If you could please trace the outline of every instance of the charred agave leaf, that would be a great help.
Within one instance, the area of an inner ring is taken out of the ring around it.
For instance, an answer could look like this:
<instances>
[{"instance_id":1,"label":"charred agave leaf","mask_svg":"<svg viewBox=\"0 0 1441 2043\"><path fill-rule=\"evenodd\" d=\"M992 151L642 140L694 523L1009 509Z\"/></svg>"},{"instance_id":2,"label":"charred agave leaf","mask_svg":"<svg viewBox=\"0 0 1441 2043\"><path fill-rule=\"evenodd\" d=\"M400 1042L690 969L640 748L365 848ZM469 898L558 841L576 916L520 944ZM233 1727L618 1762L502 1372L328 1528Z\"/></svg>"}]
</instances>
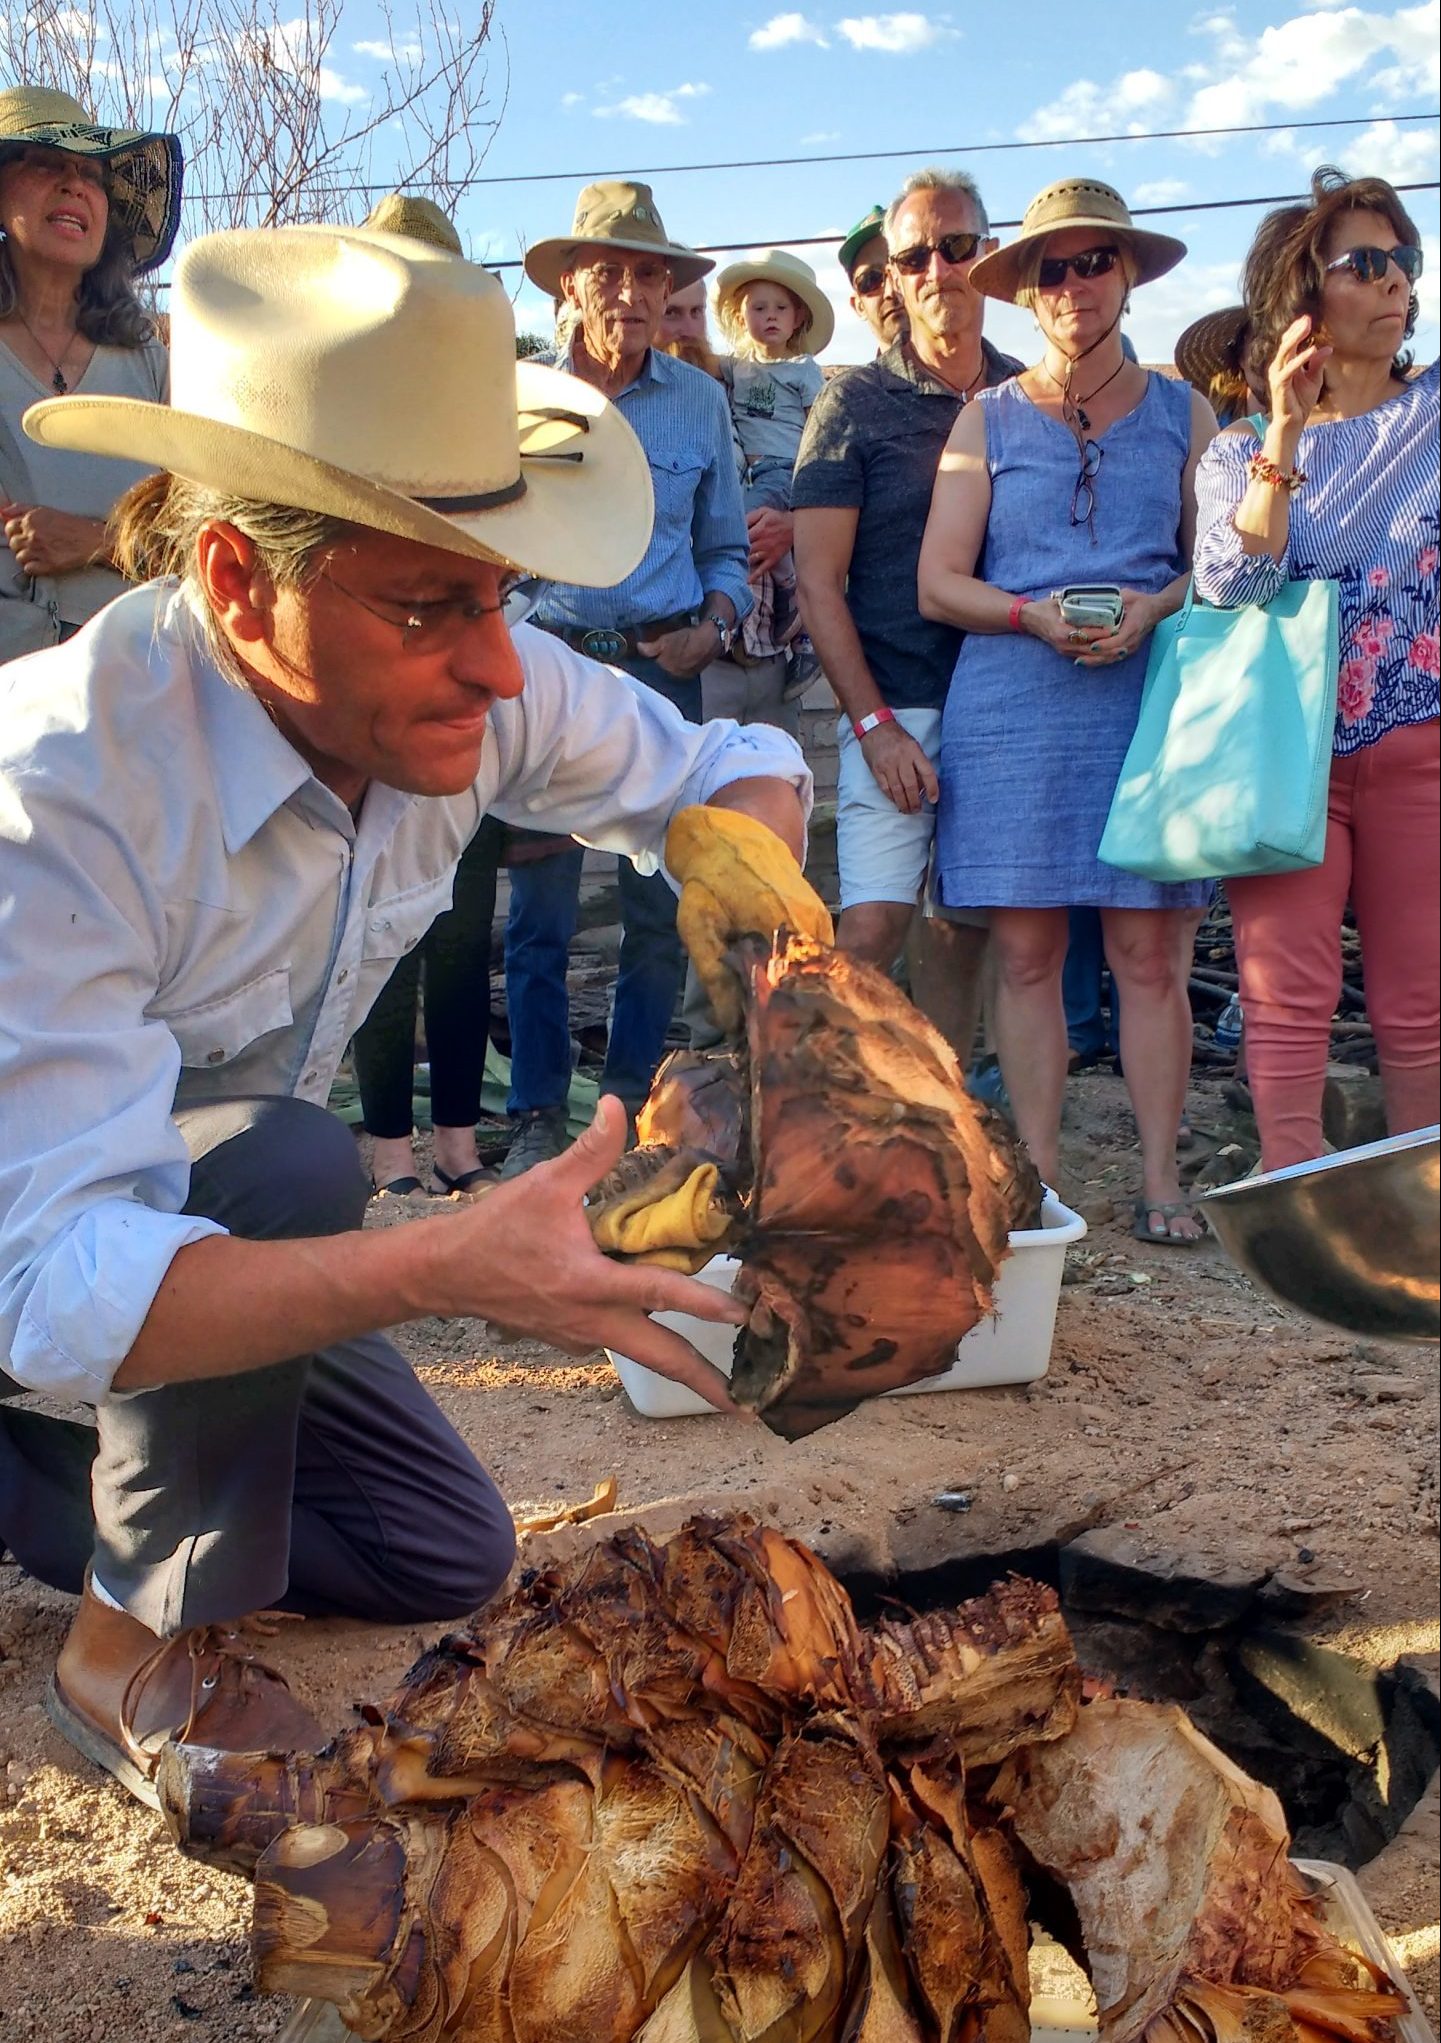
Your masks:
<instances>
[{"instance_id":1,"label":"charred agave leaf","mask_svg":"<svg viewBox=\"0 0 1441 2043\"><path fill-rule=\"evenodd\" d=\"M1390 2022L1406 2005L1390 1981L1346 1950L1321 1926L1302 1878L1289 1863L1290 1841L1279 1802L1208 1742L1179 1710L1119 1699L1086 1704L1070 1734L1048 1745L1024 1747L999 1771L991 1792L1027 1853L1067 1886L1079 1917L1105 2038L1112 2043L1189 2043L1197 2033L1217 2043L1264 2037L1266 2043L1312 2043L1329 2035L1366 2043L1394 2033Z\"/></svg>"},{"instance_id":2,"label":"charred agave leaf","mask_svg":"<svg viewBox=\"0 0 1441 2043\"><path fill-rule=\"evenodd\" d=\"M1042 1196L1035 1170L998 1121L967 1094L956 1060L942 1038L884 974L818 943L791 937L752 968L748 1020L755 1181L738 1293L755 1307L738 1343L732 1393L785 1437L802 1437L875 1395L945 1370L959 1341L992 1307L992 1288L1013 1228L1034 1223Z\"/></svg>"}]
</instances>

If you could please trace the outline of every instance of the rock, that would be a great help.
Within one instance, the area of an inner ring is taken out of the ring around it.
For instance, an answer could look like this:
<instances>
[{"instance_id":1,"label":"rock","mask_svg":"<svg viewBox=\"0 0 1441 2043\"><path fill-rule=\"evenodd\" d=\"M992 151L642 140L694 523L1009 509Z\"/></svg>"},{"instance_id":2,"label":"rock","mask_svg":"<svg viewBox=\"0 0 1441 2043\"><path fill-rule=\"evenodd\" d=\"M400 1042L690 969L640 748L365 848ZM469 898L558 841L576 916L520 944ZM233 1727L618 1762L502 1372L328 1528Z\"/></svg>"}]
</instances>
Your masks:
<instances>
[{"instance_id":1,"label":"rock","mask_svg":"<svg viewBox=\"0 0 1441 2043\"><path fill-rule=\"evenodd\" d=\"M1359 1067L1333 1064L1328 1069L1322 1100L1322 1127L1327 1140L1340 1151L1383 1139L1387 1133L1385 1108L1380 1079Z\"/></svg>"},{"instance_id":2,"label":"rock","mask_svg":"<svg viewBox=\"0 0 1441 2043\"><path fill-rule=\"evenodd\" d=\"M1176 1632L1205 1632L1239 1621L1254 1605L1269 1570L1225 1565L1203 1574L1183 1555L1145 1553L1123 1527L1107 1526L1086 1533L1065 1547L1060 1556L1060 1581L1063 1598L1076 1610L1131 1617Z\"/></svg>"},{"instance_id":3,"label":"rock","mask_svg":"<svg viewBox=\"0 0 1441 2043\"><path fill-rule=\"evenodd\" d=\"M1394 1482L1380 1484L1371 1494L1372 1500L1378 1506L1389 1508L1402 1504L1406 1500L1408 1492L1402 1484Z\"/></svg>"},{"instance_id":4,"label":"rock","mask_svg":"<svg viewBox=\"0 0 1441 2043\"><path fill-rule=\"evenodd\" d=\"M1427 1386L1422 1382L1403 1375L1363 1373L1353 1377L1351 1388L1374 1402L1415 1400L1425 1396Z\"/></svg>"},{"instance_id":5,"label":"rock","mask_svg":"<svg viewBox=\"0 0 1441 2043\"><path fill-rule=\"evenodd\" d=\"M1007 1493L1013 1493L1020 1488L1020 1477L1009 1471L1003 1474L1001 1484L1002 1490Z\"/></svg>"},{"instance_id":6,"label":"rock","mask_svg":"<svg viewBox=\"0 0 1441 2043\"><path fill-rule=\"evenodd\" d=\"M1213 1386L1223 1381L1227 1374L1226 1364L1216 1361L1211 1361L1204 1364L1198 1372L1199 1380L1204 1386Z\"/></svg>"},{"instance_id":7,"label":"rock","mask_svg":"<svg viewBox=\"0 0 1441 2043\"><path fill-rule=\"evenodd\" d=\"M1220 1148L1197 1171L1192 1181L1193 1186L1198 1189L1218 1187L1238 1181L1250 1171L1258 1159L1259 1151L1251 1146L1228 1142Z\"/></svg>"}]
</instances>

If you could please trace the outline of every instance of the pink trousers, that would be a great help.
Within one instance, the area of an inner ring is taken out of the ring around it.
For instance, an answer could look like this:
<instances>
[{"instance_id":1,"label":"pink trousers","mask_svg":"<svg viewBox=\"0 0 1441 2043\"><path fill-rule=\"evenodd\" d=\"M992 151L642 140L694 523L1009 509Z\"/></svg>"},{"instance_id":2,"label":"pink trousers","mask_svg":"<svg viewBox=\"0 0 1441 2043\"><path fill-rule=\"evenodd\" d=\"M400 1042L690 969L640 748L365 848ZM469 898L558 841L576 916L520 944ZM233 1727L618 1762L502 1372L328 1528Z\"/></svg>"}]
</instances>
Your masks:
<instances>
[{"instance_id":1,"label":"pink trousers","mask_svg":"<svg viewBox=\"0 0 1441 2043\"><path fill-rule=\"evenodd\" d=\"M1245 1027L1247 1068L1267 1170L1322 1155L1321 1105L1332 1022L1341 988L1340 927L1348 899L1360 932L1368 1014L1375 1034L1390 1129L1395 1134L1436 1121L1441 1040L1439 928L1441 924L1441 760L1437 721L1400 727L1373 745L1333 762L1323 865L1300 872L1229 880Z\"/></svg>"}]
</instances>

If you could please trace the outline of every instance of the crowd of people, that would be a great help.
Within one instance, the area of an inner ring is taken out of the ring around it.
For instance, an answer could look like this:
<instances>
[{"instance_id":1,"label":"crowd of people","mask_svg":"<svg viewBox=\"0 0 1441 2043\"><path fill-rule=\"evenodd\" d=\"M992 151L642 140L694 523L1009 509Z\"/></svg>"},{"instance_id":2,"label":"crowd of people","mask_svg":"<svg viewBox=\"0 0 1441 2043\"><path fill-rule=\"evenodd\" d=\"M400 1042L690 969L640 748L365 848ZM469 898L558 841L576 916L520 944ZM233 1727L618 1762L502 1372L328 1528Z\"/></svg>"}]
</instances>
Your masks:
<instances>
[{"instance_id":1,"label":"crowd of people","mask_svg":"<svg viewBox=\"0 0 1441 2043\"><path fill-rule=\"evenodd\" d=\"M34 1574L80 1596L49 1700L64 1735L146 1797L166 1735L259 1749L318 1743L318 1730L241 1633L241 1614L266 1606L400 1621L470 1611L506 1576L514 1542L503 1500L381 1331L419 1313L483 1316L564 1346L608 1344L724 1403L724 1383L654 1311L738 1320L725 1293L596 1254L580 1201L619 1157L679 1018L706 1039L661 855L669 819L694 801L745 810L803 856L812 780L796 739L798 700L827 686L837 702L839 943L909 984L965 1061L985 1012L1015 1124L1053 1183L1075 1004L1093 1003L1101 946L1120 996L1117 1051L1141 1138L1136 1235L1183 1248L1202 1232L1176 1171L1192 1039L1186 976L1214 874L1163 884L1101 861L1100 839L1139 712L1152 633L1194 593L1212 607L1269 604L1288 580L1339 585L1338 695L1324 860L1309 869L1230 880L1251 1082L1267 1166L1314 1158L1345 911L1359 926L1389 1124L1398 1133L1438 1118L1438 369L1412 366L1420 235L1389 184L1328 173L1262 223L1244 267L1244 303L1180 337L1181 378L1139 364L1122 326L1132 296L1180 262L1183 244L1138 225L1113 187L1080 175L1049 184L1003 247L968 173L919 169L840 242L839 261L875 358L826 376L831 300L808 264L782 250L731 264L709 285L714 263L670 237L647 185L611 180L582 190L569 227L529 248L525 272L558 306L554 361L517 363L510 303L433 203L397 193L361 227L238 231L195 241L175 266L168 351L136 290L176 236L181 166L173 138L104 129L59 92L0 92L0 846L0 1086L0 1538ZM586 846L618 853L621 941L596 1123L568 1143L573 1054L566 978ZM498 871L504 864L512 1142L494 1188L476 1150ZM416 1174L411 1105L417 1000L424 1000L435 1136L429 1185ZM480 1191L404 1228L359 1231L369 1193ZM1031 364L1000 353L982 330L990 299L1027 306L1040 334ZM325 1102L352 1041L374 1171ZM20 1389L95 1406L93 1428L14 1407Z\"/></svg>"}]
</instances>

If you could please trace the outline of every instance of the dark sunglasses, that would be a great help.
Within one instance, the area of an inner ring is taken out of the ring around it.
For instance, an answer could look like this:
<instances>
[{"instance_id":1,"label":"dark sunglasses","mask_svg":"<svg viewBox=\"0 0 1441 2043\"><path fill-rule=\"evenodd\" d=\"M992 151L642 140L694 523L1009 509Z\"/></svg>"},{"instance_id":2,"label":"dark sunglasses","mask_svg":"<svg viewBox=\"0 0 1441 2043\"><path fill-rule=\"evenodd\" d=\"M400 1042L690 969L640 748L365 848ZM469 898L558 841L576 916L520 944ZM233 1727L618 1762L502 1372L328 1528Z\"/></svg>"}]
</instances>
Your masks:
<instances>
[{"instance_id":1,"label":"dark sunglasses","mask_svg":"<svg viewBox=\"0 0 1441 2043\"><path fill-rule=\"evenodd\" d=\"M885 271L883 266L868 265L855 271L851 277L852 289L857 296L865 298L878 294L883 289L885 281Z\"/></svg>"},{"instance_id":2,"label":"dark sunglasses","mask_svg":"<svg viewBox=\"0 0 1441 2043\"><path fill-rule=\"evenodd\" d=\"M893 253L889 259L895 268L907 274L919 274L928 269L934 255L939 253L947 265L957 266L972 260L981 244L983 237L978 233L958 232L941 236L935 243L919 243Z\"/></svg>"},{"instance_id":3,"label":"dark sunglasses","mask_svg":"<svg viewBox=\"0 0 1441 2043\"><path fill-rule=\"evenodd\" d=\"M1371 246L1354 248L1325 266L1325 274L1331 274L1347 269L1362 283L1373 283L1383 281L1390 263L1394 262L1408 283L1414 284L1421 275L1424 264L1423 252L1419 247L1402 244L1387 250Z\"/></svg>"},{"instance_id":4,"label":"dark sunglasses","mask_svg":"<svg viewBox=\"0 0 1441 2043\"><path fill-rule=\"evenodd\" d=\"M1108 274L1116 267L1120 252L1115 246L1107 246L1083 251L1073 256L1041 259L1037 274L1038 284L1043 288L1055 288L1064 284L1068 271L1073 271L1078 279L1088 280Z\"/></svg>"}]
</instances>

